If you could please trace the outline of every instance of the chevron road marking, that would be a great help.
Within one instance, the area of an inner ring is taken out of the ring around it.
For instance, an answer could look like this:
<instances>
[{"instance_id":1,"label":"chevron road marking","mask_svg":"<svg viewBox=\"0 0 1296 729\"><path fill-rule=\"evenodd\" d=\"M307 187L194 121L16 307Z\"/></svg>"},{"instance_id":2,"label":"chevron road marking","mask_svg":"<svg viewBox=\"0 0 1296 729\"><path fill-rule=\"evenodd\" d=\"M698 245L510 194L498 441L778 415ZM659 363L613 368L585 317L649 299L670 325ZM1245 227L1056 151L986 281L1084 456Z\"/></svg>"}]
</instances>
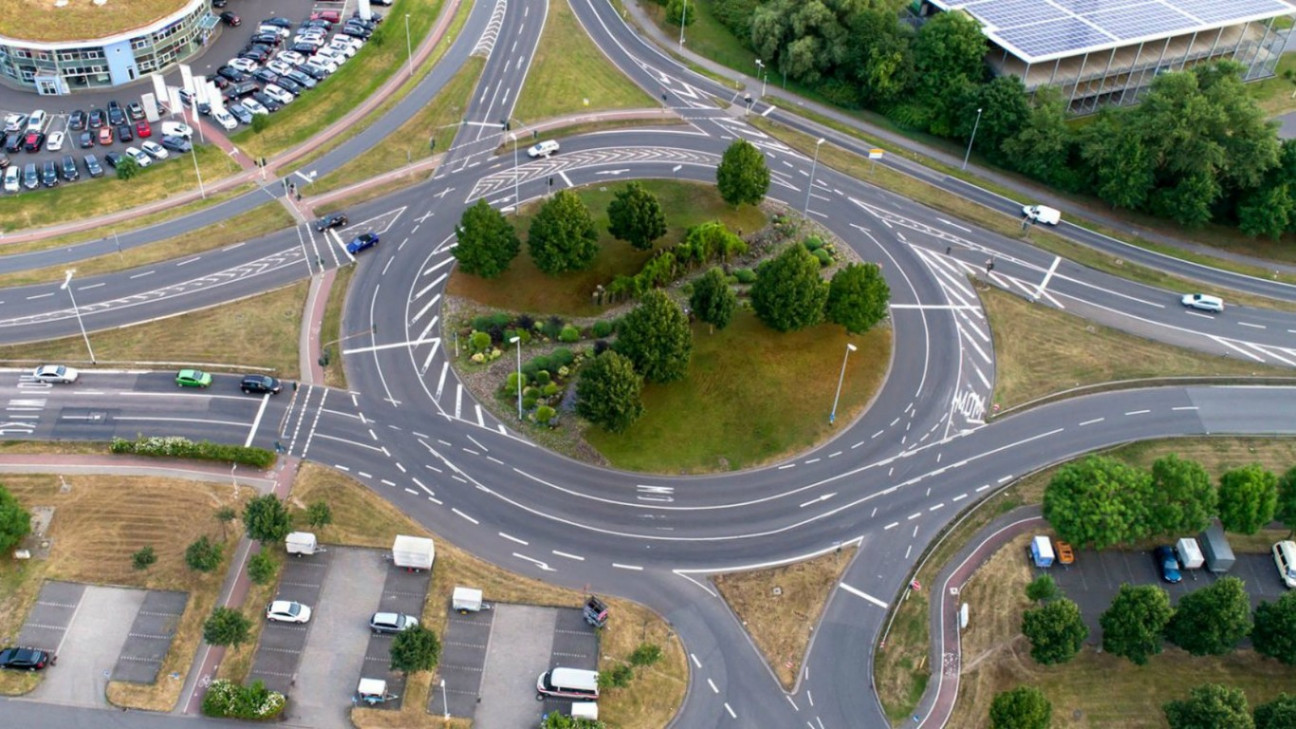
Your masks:
<instances>
[{"instance_id":1,"label":"chevron road marking","mask_svg":"<svg viewBox=\"0 0 1296 729\"><path fill-rule=\"evenodd\" d=\"M841 582L838 587L848 592L864 599L883 609L888 607L887 603L845 583Z\"/></svg>"}]
</instances>

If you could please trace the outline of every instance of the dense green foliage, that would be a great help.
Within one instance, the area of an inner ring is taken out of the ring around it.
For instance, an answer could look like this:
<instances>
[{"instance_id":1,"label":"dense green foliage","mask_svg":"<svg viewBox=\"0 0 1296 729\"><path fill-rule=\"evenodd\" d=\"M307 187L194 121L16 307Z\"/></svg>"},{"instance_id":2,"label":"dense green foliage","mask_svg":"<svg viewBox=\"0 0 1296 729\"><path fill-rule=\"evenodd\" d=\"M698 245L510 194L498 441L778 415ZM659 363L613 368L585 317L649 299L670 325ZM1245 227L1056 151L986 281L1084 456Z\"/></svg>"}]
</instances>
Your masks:
<instances>
[{"instance_id":1,"label":"dense green foliage","mask_svg":"<svg viewBox=\"0 0 1296 729\"><path fill-rule=\"evenodd\" d=\"M395 635L390 646L391 669L407 674L422 671L432 671L438 663L441 647L438 637L432 630L421 624L403 630Z\"/></svg>"},{"instance_id":2,"label":"dense green foliage","mask_svg":"<svg viewBox=\"0 0 1296 729\"><path fill-rule=\"evenodd\" d=\"M151 545L147 545L132 554L132 567L137 570L145 570L157 562L157 557L154 549Z\"/></svg>"},{"instance_id":3,"label":"dense green foliage","mask_svg":"<svg viewBox=\"0 0 1296 729\"><path fill-rule=\"evenodd\" d=\"M644 413L641 397L643 379L635 370L632 362L626 357L614 351L605 351L581 367L577 388L577 412L583 417L612 433L623 432Z\"/></svg>"},{"instance_id":4,"label":"dense green foliage","mask_svg":"<svg viewBox=\"0 0 1296 729\"><path fill-rule=\"evenodd\" d=\"M693 289L690 299L690 306L694 314L701 320L714 328L723 330L730 322L737 308L737 297L730 286L722 268L713 268L693 283Z\"/></svg>"},{"instance_id":5,"label":"dense green foliage","mask_svg":"<svg viewBox=\"0 0 1296 729\"><path fill-rule=\"evenodd\" d=\"M1167 702L1163 707L1170 729L1253 729L1254 723L1248 708L1245 696L1240 689L1214 684L1208 684L1192 689L1188 699Z\"/></svg>"},{"instance_id":6,"label":"dense green foliage","mask_svg":"<svg viewBox=\"0 0 1296 729\"><path fill-rule=\"evenodd\" d=\"M1134 586L1127 583L1122 585L1108 610L1100 618L1104 651L1127 658L1136 665L1145 665L1149 658L1161 652L1165 628L1174 612L1170 604L1168 592L1156 585L1142 585Z\"/></svg>"},{"instance_id":7,"label":"dense green foliage","mask_svg":"<svg viewBox=\"0 0 1296 729\"><path fill-rule=\"evenodd\" d=\"M1023 614L1022 632L1031 643L1031 656L1038 663L1048 665L1069 661L1078 653L1090 631L1082 619L1078 605L1069 599L1060 598L1028 610Z\"/></svg>"},{"instance_id":8,"label":"dense green foliage","mask_svg":"<svg viewBox=\"0 0 1296 729\"><path fill-rule=\"evenodd\" d=\"M1050 481L1044 493L1043 514L1064 541L1077 545L1090 545L1097 549L1134 541L1145 535L1147 522L1145 505L1151 480L1148 474L1109 457L1092 456L1063 466Z\"/></svg>"},{"instance_id":9,"label":"dense green foliage","mask_svg":"<svg viewBox=\"0 0 1296 729\"><path fill-rule=\"evenodd\" d=\"M226 607L216 607L204 623L203 630L203 640L211 645L222 646L236 646L240 645L248 640L251 627L250 620L237 610Z\"/></svg>"},{"instance_id":10,"label":"dense green foliage","mask_svg":"<svg viewBox=\"0 0 1296 729\"><path fill-rule=\"evenodd\" d=\"M1188 533L1197 533L1205 529L1216 512L1216 493L1209 475L1199 463L1178 458L1174 453L1155 460L1151 470L1152 483L1147 502L1148 517L1153 531L1167 534Z\"/></svg>"},{"instance_id":11,"label":"dense green foliage","mask_svg":"<svg viewBox=\"0 0 1296 729\"><path fill-rule=\"evenodd\" d=\"M678 305L665 292L653 290L644 294L639 305L622 319L614 349L628 358L648 382L665 383L683 378L687 373L692 350L692 336L687 317Z\"/></svg>"},{"instance_id":12,"label":"dense green foliage","mask_svg":"<svg viewBox=\"0 0 1296 729\"><path fill-rule=\"evenodd\" d=\"M265 449L221 444L204 441L195 442L182 437L140 437L135 442L115 437L110 446L110 452L117 454L125 454L221 461L260 468L267 468L275 462L275 453Z\"/></svg>"},{"instance_id":13,"label":"dense green foliage","mask_svg":"<svg viewBox=\"0 0 1296 729\"><path fill-rule=\"evenodd\" d=\"M222 544L212 542L208 537L204 535L187 546L185 553L185 562L190 569L201 572L212 572L220 565L223 554Z\"/></svg>"},{"instance_id":14,"label":"dense green foliage","mask_svg":"<svg viewBox=\"0 0 1296 729\"><path fill-rule=\"evenodd\" d=\"M1054 599L1061 596L1061 591L1053 578L1049 575L1041 575L1028 584L1025 591L1027 598L1033 602L1043 602Z\"/></svg>"},{"instance_id":15,"label":"dense green foliage","mask_svg":"<svg viewBox=\"0 0 1296 729\"><path fill-rule=\"evenodd\" d=\"M1230 651L1251 631L1252 625L1249 599L1241 580L1229 575L1206 587L1190 593L1181 598L1166 628L1166 638L1193 655L1221 655Z\"/></svg>"},{"instance_id":16,"label":"dense green foliage","mask_svg":"<svg viewBox=\"0 0 1296 729\"><path fill-rule=\"evenodd\" d=\"M1013 689L996 694L989 711L990 729L1048 729L1051 725L1051 704L1041 691L1033 686L1019 686Z\"/></svg>"},{"instance_id":17,"label":"dense green foliage","mask_svg":"<svg viewBox=\"0 0 1296 729\"><path fill-rule=\"evenodd\" d=\"M775 258L763 262L757 269L757 279L750 291L752 307L757 316L768 326L779 331L792 331L815 325L822 321L829 288L820 276L820 263L803 245L791 245Z\"/></svg>"},{"instance_id":18,"label":"dense green foliage","mask_svg":"<svg viewBox=\"0 0 1296 729\"><path fill-rule=\"evenodd\" d=\"M283 540L292 529L292 517L281 501L272 494L265 494L251 499L244 508L243 520L247 537L263 544Z\"/></svg>"},{"instance_id":19,"label":"dense green foliage","mask_svg":"<svg viewBox=\"0 0 1296 729\"><path fill-rule=\"evenodd\" d=\"M1221 523L1226 530L1252 535L1273 519L1277 506L1278 493L1276 476L1257 463L1227 471L1221 475L1218 493L1219 514Z\"/></svg>"},{"instance_id":20,"label":"dense green foliage","mask_svg":"<svg viewBox=\"0 0 1296 729\"><path fill-rule=\"evenodd\" d=\"M1296 467L1291 467L1278 479L1275 518L1279 520L1292 532L1296 533Z\"/></svg>"},{"instance_id":21,"label":"dense green foliage","mask_svg":"<svg viewBox=\"0 0 1296 729\"><path fill-rule=\"evenodd\" d=\"M550 275L585 269L593 262L599 251L597 230L590 212L578 195L569 189L562 189L546 202L532 220L528 236L528 248L537 268Z\"/></svg>"},{"instance_id":22,"label":"dense green foliage","mask_svg":"<svg viewBox=\"0 0 1296 729\"><path fill-rule=\"evenodd\" d=\"M16 546L31 532L31 515L18 501L8 489L0 485L0 553L7 553Z\"/></svg>"},{"instance_id":23,"label":"dense green foliage","mask_svg":"<svg viewBox=\"0 0 1296 729\"><path fill-rule=\"evenodd\" d=\"M1256 609L1254 615L1254 624L1251 636L1255 650L1262 655L1274 658L1287 665L1296 665L1296 592L1286 592L1275 602L1262 601Z\"/></svg>"},{"instance_id":24,"label":"dense green foliage","mask_svg":"<svg viewBox=\"0 0 1296 729\"><path fill-rule=\"evenodd\" d=\"M254 681L251 686L242 687L226 679L217 679L211 683L203 696L202 711L205 716L258 720L272 719L282 713L286 705L286 699L282 693L268 690L260 680Z\"/></svg>"},{"instance_id":25,"label":"dense green foliage","mask_svg":"<svg viewBox=\"0 0 1296 729\"><path fill-rule=\"evenodd\" d=\"M1254 710L1255 729L1290 729L1296 726L1296 694L1281 693L1275 700L1256 706Z\"/></svg>"},{"instance_id":26,"label":"dense green foliage","mask_svg":"<svg viewBox=\"0 0 1296 729\"><path fill-rule=\"evenodd\" d=\"M452 252L462 271L488 279L502 275L520 250L520 242L513 227L500 212L491 207L484 198L465 210L456 228L457 244Z\"/></svg>"},{"instance_id":27,"label":"dense green foliage","mask_svg":"<svg viewBox=\"0 0 1296 729\"><path fill-rule=\"evenodd\" d=\"M264 585L273 580L277 571L278 563L268 550L263 550L249 558L247 569L249 579L255 584Z\"/></svg>"},{"instance_id":28,"label":"dense green foliage","mask_svg":"<svg viewBox=\"0 0 1296 729\"><path fill-rule=\"evenodd\" d=\"M745 140L739 139L731 144L724 153L721 163L717 167L717 188L723 200L731 205L758 204L763 200L770 183L770 173L761 152L753 145Z\"/></svg>"},{"instance_id":29,"label":"dense green foliage","mask_svg":"<svg viewBox=\"0 0 1296 729\"><path fill-rule=\"evenodd\" d=\"M852 263L838 270L831 280L825 308L825 319L844 326L849 333L855 334L864 333L887 316L890 291L879 267L873 263L856 264Z\"/></svg>"},{"instance_id":30,"label":"dense green foliage","mask_svg":"<svg viewBox=\"0 0 1296 729\"><path fill-rule=\"evenodd\" d=\"M618 239L627 241L635 248L641 250L651 249L655 240L665 235L667 231L666 219L661 206L655 195L646 189L638 182L631 182L618 192L608 206L609 232Z\"/></svg>"}]
</instances>

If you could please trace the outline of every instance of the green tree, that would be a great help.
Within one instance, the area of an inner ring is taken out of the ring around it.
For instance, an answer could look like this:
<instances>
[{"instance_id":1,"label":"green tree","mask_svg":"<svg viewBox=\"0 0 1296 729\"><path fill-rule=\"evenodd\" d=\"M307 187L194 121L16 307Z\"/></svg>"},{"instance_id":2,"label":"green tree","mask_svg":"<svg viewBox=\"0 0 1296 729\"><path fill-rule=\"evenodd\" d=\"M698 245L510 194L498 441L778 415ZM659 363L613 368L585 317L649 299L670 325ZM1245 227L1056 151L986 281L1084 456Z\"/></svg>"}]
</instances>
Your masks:
<instances>
[{"instance_id":1,"label":"green tree","mask_svg":"<svg viewBox=\"0 0 1296 729\"><path fill-rule=\"evenodd\" d=\"M1095 179L1095 190L1101 199L1116 208L1135 210L1144 209L1155 185L1154 160L1140 137L1129 129L1127 109L1109 109L1100 112L1096 120L1081 132L1079 144L1081 158L1093 172Z\"/></svg>"},{"instance_id":2,"label":"green tree","mask_svg":"<svg viewBox=\"0 0 1296 729\"><path fill-rule=\"evenodd\" d=\"M1028 584L1026 588L1026 597L1033 602L1039 603L1054 599L1061 596L1061 591L1052 577L1048 575L1041 575Z\"/></svg>"},{"instance_id":3,"label":"green tree","mask_svg":"<svg viewBox=\"0 0 1296 729\"><path fill-rule=\"evenodd\" d=\"M851 47L858 55L845 64L848 71L853 73L863 103L874 108L890 104L900 98L912 82L914 66L912 51L913 33L909 26L901 22L894 11L886 7L862 9L851 18L851 34L856 41Z\"/></svg>"},{"instance_id":4,"label":"green tree","mask_svg":"<svg viewBox=\"0 0 1296 729\"><path fill-rule=\"evenodd\" d=\"M1014 135L1000 144L1004 159L1013 168L1036 179L1052 184L1065 187L1071 172L1064 163L1069 160L1074 139L1074 133L1066 118L1066 104L1055 87L1042 87L1036 93L1032 108L1024 126Z\"/></svg>"},{"instance_id":5,"label":"green tree","mask_svg":"<svg viewBox=\"0 0 1296 729\"><path fill-rule=\"evenodd\" d=\"M390 648L391 669L408 675L415 672L433 670L438 663L441 646L437 636L432 630L420 624L397 633L393 639Z\"/></svg>"},{"instance_id":6,"label":"green tree","mask_svg":"<svg viewBox=\"0 0 1296 729\"><path fill-rule=\"evenodd\" d=\"M306 511L306 520L308 525L313 528L323 528L333 523L333 518L330 506L326 501L317 501L310 504Z\"/></svg>"},{"instance_id":7,"label":"green tree","mask_svg":"<svg viewBox=\"0 0 1296 729\"><path fill-rule=\"evenodd\" d=\"M638 182L631 182L617 192L608 206L609 232L618 239L627 241L635 248L641 250L650 250L655 240L665 235L667 231L665 216L657 197Z\"/></svg>"},{"instance_id":8,"label":"green tree","mask_svg":"<svg viewBox=\"0 0 1296 729\"><path fill-rule=\"evenodd\" d=\"M1154 532L1169 534L1198 533L1207 527L1216 510L1216 492L1209 475L1199 463L1191 460L1183 460L1173 453L1156 460L1152 465L1151 474L1152 483L1148 495L1147 507L1150 529Z\"/></svg>"},{"instance_id":9,"label":"green tree","mask_svg":"<svg viewBox=\"0 0 1296 729\"><path fill-rule=\"evenodd\" d=\"M930 110L928 130L940 136L952 136L958 122L958 103L972 89L982 83L987 74L984 59L987 52L987 41L977 21L963 13L939 13L924 23L918 32L914 45L915 75L914 102Z\"/></svg>"},{"instance_id":10,"label":"green tree","mask_svg":"<svg viewBox=\"0 0 1296 729\"><path fill-rule=\"evenodd\" d=\"M0 484L0 553L8 553L20 543L31 532L31 515L22 506L8 489Z\"/></svg>"},{"instance_id":11,"label":"green tree","mask_svg":"<svg viewBox=\"0 0 1296 729\"><path fill-rule=\"evenodd\" d=\"M1165 590L1156 585L1137 585L1123 584L1110 607L1102 615L1099 620L1103 635L1103 651L1127 658L1136 665L1145 665L1149 658L1161 652L1165 628L1174 612Z\"/></svg>"},{"instance_id":12,"label":"green tree","mask_svg":"<svg viewBox=\"0 0 1296 729\"><path fill-rule=\"evenodd\" d=\"M665 293L659 290L651 290L644 294L639 305L622 319L615 346L616 350L628 358L648 382L663 383L681 379L687 374L692 348L691 332L687 317L677 304Z\"/></svg>"},{"instance_id":13,"label":"green tree","mask_svg":"<svg viewBox=\"0 0 1296 729\"><path fill-rule=\"evenodd\" d=\"M822 321L829 290L821 278L819 261L801 245L793 245L788 247L774 259L765 261L757 270L757 279L750 289L752 307L757 315L768 327L785 332L812 326Z\"/></svg>"},{"instance_id":14,"label":"green tree","mask_svg":"<svg viewBox=\"0 0 1296 729\"><path fill-rule=\"evenodd\" d=\"M135 158L128 155L122 155L115 167L115 172L117 179L124 181L128 181L134 178L141 172L141 168Z\"/></svg>"},{"instance_id":15,"label":"green tree","mask_svg":"<svg viewBox=\"0 0 1296 729\"><path fill-rule=\"evenodd\" d=\"M1249 598L1240 579L1229 576L1221 579L1209 586L1187 594L1180 601L1166 628L1166 638L1193 655L1220 655L1230 652L1250 631L1252 626Z\"/></svg>"},{"instance_id":16,"label":"green tree","mask_svg":"<svg viewBox=\"0 0 1296 729\"><path fill-rule=\"evenodd\" d=\"M1167 702L1163 707L1170 729L1254 729L1255 725L1242 690L1215 684L1208 684L1191 689L1188 699Z\"/></svg>"},{"instance_id":17,"label":"green tree","mask_svg":"<svg viewBox=\"0 0 1296 729\"><path fill-rule=\"evenodd\" d=\"M686 27L692 25L695 19L694 14L695 3L691 3L684 0L667 0L665 10L665 19L670 23L677 26L682 25Z\"/></svg>"},{"instance_id":18,"label":"green tree","mask_svg":"<svg viewBox=\"0 0 1296 729\"><path fill-rule=\"evenodd\" d=\"M292 529L292 517L281 501L272 494L267 494L253 498L244 508L243 519L246 533L249 538L264 544L283 540Z\"/></svg>"},{"instance_id":19,"label":"green tree","mask_svg":"<svg viewBox=\"0 0 1296 729\"><path fill-rule=\"evenodd\" d=\"M1230 470L1221 475L1218 493L1218 504L1220 521L1226 530L1252 535L1273 519L1277 506L1277 477L1258 464L1250 465Z\"/></svg>"},{"instance_id":20,"label":"green tree","mask_svg":"<svg viewBox=\"0 0 1296 729\"><path fill-rule=\"evenodd\" d=\"M537 268L550 276L564 272L584 270L594 261L599 251L597 230L590 212L578 195L570 190L565 189L560 191L544 204L532 221L528 237L528 248Z\"/></svg>"},{"instance_id":21,"label":"green tree","mask_svg":"<svg viewBox=\"0 0 1296 729\"><path fill-rule=\"evenodd\" d=\"M1296 200L1293 199L1291 187L1284 183L1261 186L1244 195L1238 203L1237 213L1239 230L1246 235L1254 237L1264 235L1276 241L1291 227L1296 217Z\"/></svg>"},{"instance_id":22,"label":"green tree","mask_svg":"<svg viewBox=\"0 0 1296 729\"><path fill-rule=\"evenodd\" d=\"M1089 631L1082 618L1077 604L1067 598L1060 598L1028 610L1023 614L1022 633L1031 641L1031 656L1038 663L1048 665L1067 662L1077 654L1088 636Z\"/></svg>"},{"instance_id":23,"label":"green tree","mask_svg":"<svg viewBox=\"0 0 1296 729\"><path fill-rule=\"evenodd\" d=\"M254 584L261 585L268 584L275 576L278 563L268 550L263 549L249 559L247 569L249 578Z\"/></svg>"},{"instance_id":24,"label":"green tree","mask_svg":"<svg viewBox=\"0 0 1296 729\"><path fill-rule=\"evenodd\" d=\"M135 570L145 570L157 562L157 558L154 550L151 545L146 545L139 550L132 554L132 565Z\"/></svg>"},{"instance_id":25,"label":"green tree","mask_svg":"<svg viewBox=\"0 0 1296 729\"><path fill-rule=\"evenodd\" d=\"M631 665L643 667L656 664L662 658L662 652L660 646L650 643L645 642L638 645L632 653L629 660Z\"/></svg>"},{"instance_id":26,"label":"green tree","mask_svg":"<svg viewBox=\"0 0 1296 729\"><path fill-rule=\"evenodd\" d=\"M641 398L643 378L636 372L630 359L609 349L582 366L577 384L577 413L610 433L623 432L644 413Z\"/></svg>"},{"instance_id":27,"label":"green tree","mask_svg":"<svg viewBox=\"0 0 1296 729\"><path fill-rule=\"evenodd\" d=\"M1090 545L1099 549L1144 538L1148 534L1146 508L1151 479L1147 473L1109 457L1091 456L1081 461L1066 464L1058 471L1044 491L1043 514L1064 541L1077 545Z\"/></svg>"},{"instance_id":28,"label":"green tree","mask_svg":"<svg viewBox=\"0 0 1296 729\"><path fill-rule=\"evenodd\" d=\"M844 326L848 332L853 334L864 333L887 316L890 293L889 287L882 275L880 267L873 263L856 264L852 263L839 269L831 279L825 309L825 318L829 321Z\"/></svg>"},{"instance_id":29,"label":"green tree","mask_svg":"<svg viewBox=\"0 0 1296 729\"><path fill-rule=\"evenodd\" d=\"M259 134L269 126L270 120L268 116L264 114L253 114L250 127L254 134Z\"/></svg>"},{"instance_id":30,"label":"green tree","mask_svg":"<svg viewBox=\"0 0 1296 729\"><path fill-rule=\"evenodd\" d=\"M1255 729L1291 729L1296 726L1296 694L1281 693L1277 698L1267 703L1256 706L1254 710Z\"/></svg>"},{"instance_id":31,"label":"green tree","mask_svg":"<svg viewBox=\"0 0 1296 729\"><path fill-rule=\"evenodd\" d=\"M482 198L465 210L456 229L457 244L452 252L462 272L488 279L496 278L504 273L518 253L521 245L514 228L501 213L492 207Z\"/></svg>"},{"instance_id":32,"label":"green tree","mask_svg":"<svg viewBox=\"0 0 1296 729\"><path fill-rule=\"evenodd\" d=\"M1252 641L1256 651L1261 654L1276 659L1285 664L1290 665L1296 664L1296 592L1286 592L1275 602L1262 601L1256 609L1254 615L1254 625L1251 635Z\"/></svg>"},{"instance_id":33,"label":"green tree","mask_svg":"<svg viewBox=\"0 0 1296 729\"><path fill-rule=\"evenodd\" d=\"M723 199L730 205L757 204L763 200L770 183L770 174L762 154L755 146L745 140L739 139L728 147L717 169L717 188Z\"/></svg>"},{"instance_id":34,"label":"green tree","mask_svg":"<svg viewBox=\"0 0 1296 729\"><path fill-rule=\"evenodd\" d=\"M1296 532L1296 467L1292 467L1286 471L1278 481L1277 490L1277 499L1275 511L1275 518L1279 519L1289 530L1289 537Z\"/></svg>"},{"instance_id":35,"label":"green tree","mask_svg":"<svg viewBox=\"0 0 1296 729\"><path fill-rule=\"evenodd\" d=\"M222 541L228 540L228 525L238 518L238 514L235 508L231 506L224 506L217 509L214 513L214 518L220 523L222 530Z\"/></svg>"},{"instance_id":36,"label":"green tree","mask_svg":"<svg viewBox=\"0 0 1296 729\"><path fill-rule=\"evenodd\" d=\"M1041 691L1033 686L1019 686L1013 689L996 694L989 711L990 729L1049 729L1051 722L1051 704Z\"/></svg>"},{"instance_id":37,"label":"green tree","mask_svg":"<svg viewBox=\"0 0 1296 729\"><path fill-rule=\"evenodd\" d=\"M975 149L982 154L994 160L1002 159L1001 149L1003 142L1015 135L1024 127L1030 117L1031 109L1024 85L1019 76L1003 75L995 78L989 83L977 86L966 97L958 114L955 132L958 138L971 139ZM971 137L975 128L975 138Z\"/></svg>"},{"instance_id":38,"label":"green tree","mask_svg":"<svg viewBox=\"0 0 1296 729\"><path fill-rule=\"evenodd\" d=\"M236 646L240 645L248 640L251 627L250 620L237 610L226 607L216 607L204 624L203 631L203 638L207 643L217 646Z\"/></svg>"},{"instance_id":39,"label":"green tree","mask_svg":"<svg viewBox=\"0 0 1296 729\"><path fill-rule=\"evenodd\" d=\"M690 306L695 315L710 326L713 332L716 328L723 330L730 322L737 308L737 297L731 288L722 269L717 267L711 269L693 283L693 289L690 299Z\"/></svg>"},{"instance_id":40,"label":"green tree","mask_svg":"<svg viewBox=\"0 0 1296 729\"><path fill-rule=\"evenodd\" d=\"M609 670L599 671L597 680L600 688L605 689L625 688L630 684L634 676L633 669L627 664L621 663Z\"/></svg>"},{"instance_id":41,"label":"green tree","mask_svg":"<svg viewBox=\"0 0 1296 729\"><path fill-rule=\"evenodd\" d=\"M220 565L223 554L223 545L211 542L208 537L204 535L186 547L185 556L186 564L193 570L203 572L212 572Z\"/></svg>"}]
</instances>

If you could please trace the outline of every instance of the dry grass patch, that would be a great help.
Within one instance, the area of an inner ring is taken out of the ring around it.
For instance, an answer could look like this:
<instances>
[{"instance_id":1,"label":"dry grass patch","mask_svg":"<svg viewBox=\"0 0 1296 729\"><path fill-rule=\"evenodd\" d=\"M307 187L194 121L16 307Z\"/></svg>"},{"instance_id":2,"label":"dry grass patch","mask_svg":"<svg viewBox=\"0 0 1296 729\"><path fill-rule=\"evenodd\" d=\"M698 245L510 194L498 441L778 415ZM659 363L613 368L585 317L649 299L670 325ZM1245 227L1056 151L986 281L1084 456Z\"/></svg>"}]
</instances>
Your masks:
<instances>
[{"instance_id":1,"label":"dry grass patch","mask_svg":"<svg viewBox=\"0 0 1296 729\"><path fill-rule=\"evenodd\" d=\"M395 191L402 190L431 178L435 171L434 169L413 170L403 171L381 183L364 186L340 197L314 206L308 198L306 202L317 217L344 210L384 196Z\"/></svg>"},{"instance_id":2,"label":"dry grass patch","mask_svg":"<svg viewBox=\"0 0 1296 729\"><path fill-rule=\"evenodd\" d=\"M242 529L235 523L224 534L213 513L222 506L240 507L253 493L249 488L235 491L231 485L150 477L5 475L0 479L26 508L46 506L56 508L48 535L53 543L48 560L26 564L4 563L0 568L0 627L6 636L16 636L44 579L49 579L187 592L189 600L154 686L111 682L108 687L108 700L121 705L168 712L178 699L183 679L171 679L170 673L186 674L201 638L201 625L214 604L225 572L206 574L191 571L184 563L184 549L202 535L223 544L227 564ZM146 571L138 571L132 568L131 555L144 546L153 546L158 561Z\"/></svg>"},{"instance_id":3,"label":"dry grass patch","mask_svg":"<svg viewBox=\"0 0 1296 729\"><path fill-rule=\"evenodd\" d=\"M162 352L170 363L190 363L208 368L223 367L236 368L254 366L273 368L280 377L296 378L298 370L299 327L310 282L304 280L268 293L150 323L94 332L89 335L99 363L154 363ZM0 361L34 363L45 360L78 363L86 360L85 344L80 335L35 343L0 347Z\"/></svg>"},{"instance_id":4,"label":"dry grass patch","mask_svg":"<svg viewBox=\"0 0 1296 729\"><path fill-rule=\"evenodd\" d=\"M74 265L78 279L190 256L242 241L246 241L294 225L294 219L279 202L269 202L240 215L209 226L189 231L181 235L114 253L77 261ZM16 286L61 280L69 265L58 265L41 269L32 269L0 275L0 286Z\"/></svg>"},{"instance_id":5,"label":"dry grass patch","mask_svg":"<svg viewBox=\"0 0 1296 729\"><path fill-rule=\"evenodd\" d=\"M687 666L682 646L668 625L656 613L629 601L612 598L608 600L613 616L600 637L601 669L627 661L630 653L641 642L657 643L663 650L663 659L654 666L638 669L630 689L608 692L601 700L602 714L609 725L629 729L659 729L667 724L682 702L687 683ZM334 523L315 532L324 542L388 549L397 533L436 537L361 484L336 471L308 463L301 467L290 498L291 506L298 511L319 500L330 504ZM454 585L469 585L481 589L490 602L578 607L584 603L584 594L510 572L486 562L439 538L437 540L437 560L423 617L424 624L444 636L449 602ZM363 728L442 726L439 719L432 725L425 710L428 688L434 683L435 673L420 673L409 678L401 712L353 708L352 722Z\"/></svg>"},{"instance_id":6,"label":"dry grass patch","mask_svg":"<svg viewBox=\"0 0 1296 729\"><path fill-rule=\"evenodd\" d=\"M62 455L107 454L109 450L108 444L104 442L70 441L14 441L0 441L0 454L58 454ZM3 482L4 475L0 475L0 482Z\"/></svg>"},{"instance_id":7,"label":"dry grass patch","mask_svg":"<svg viewBox=\"0 0 1296 729\"><path fill-rule=\"evenodd\" d=\"M790 690L793 686L814 628L830 593L855 553L854 546L804 561L769 569L718 575L712 580L744 626L785 688Z\"/></svg>"},{"instance_id":8,"label":"dry grass patch","mask_svg":"<svg viewBox=\"0 0 1296 729\"><path fill-rule=\"evenodd\" d=\"M977 285L988 317L995 345L996 375L994 402L1009 408L1069 388L1130 379L1181 376L1292 376L1291 369L1210 355L1159 343L1087 321L1081 318L1046 306L1033 304L1019 297L991 287Z\"/></svg>"}]
</instances>

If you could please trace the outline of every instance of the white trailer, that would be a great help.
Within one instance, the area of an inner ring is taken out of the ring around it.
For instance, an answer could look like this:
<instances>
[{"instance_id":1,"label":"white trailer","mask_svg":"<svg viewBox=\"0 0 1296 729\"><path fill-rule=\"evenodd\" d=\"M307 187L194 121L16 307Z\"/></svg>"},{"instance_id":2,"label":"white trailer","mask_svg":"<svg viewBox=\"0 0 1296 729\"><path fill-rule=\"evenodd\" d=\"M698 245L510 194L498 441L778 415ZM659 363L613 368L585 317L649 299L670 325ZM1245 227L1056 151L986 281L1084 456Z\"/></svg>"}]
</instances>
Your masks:
<instances>
[{"instance_id":1,"label":"white trailer","mask_svg":"<svg viewBox=\"0 0 1296 729\"><path fill-rule=\"evenodd\" d=\"M318 542L315 534L308 532L293 532L288 534L285 540L285 546L288 554L297 556L306 555L312 555L324 551L318 546Z\"/></svg>"},{"instance_id":2,"label":"white trailer","mask_svg":"<svg viewBox=\"0 0 1296 729\"><path fill-rule=\"evenodd\" d=\"M477 612L483 609L483 590L457 586L453 589L452 598L452 609L461 614L465 614L473 612Z\"/></svg>"},{"instance_id":3,"label":"white trailer","mask_svg":"<svg viewBox=\"0 0 1296 729\"><path fill-rule=\"evenodd\" d=\"M435 557L435 549L433 540L429 538L422 538L404 535L396 535L392 549L392 561L396 566L416 571L431 570Z\"/></svg>"},{"instance_id":4,"label":"white trailer","mask_svg":"<svg viewBox=\"0 0 1296 729\"><path fill-rule=\"evenodd\" d=\"M1204 556L1196 539L1192 538L1180 538L1176 544L1176 552L1181 564L1184 569L1200 569L1204 564Z\"/></svg>"}]
</instances>

